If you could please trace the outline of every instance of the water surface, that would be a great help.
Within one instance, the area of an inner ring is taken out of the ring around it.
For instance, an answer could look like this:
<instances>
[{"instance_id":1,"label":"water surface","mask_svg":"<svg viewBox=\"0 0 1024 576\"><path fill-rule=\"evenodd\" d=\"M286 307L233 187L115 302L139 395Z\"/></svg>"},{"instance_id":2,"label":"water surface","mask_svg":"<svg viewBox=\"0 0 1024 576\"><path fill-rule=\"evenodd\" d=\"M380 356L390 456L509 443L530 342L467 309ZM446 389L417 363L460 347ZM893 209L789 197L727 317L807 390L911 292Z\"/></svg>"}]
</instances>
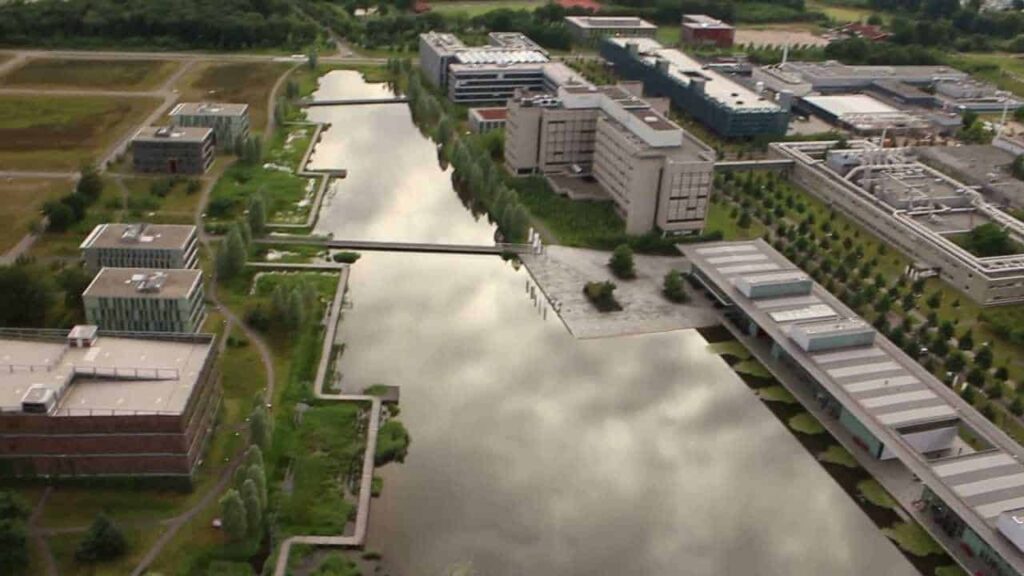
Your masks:
<instances>
[{"instance_id":1,"label":"water surface","mask_svg":"<svg viewBox=\"0 0 1024 576\"><path fill-rule=\"evenodd\" d=\"M350 276L350 303L339 330L347 346L341 362L344 387L355 391L375 383L401 385L401 416L413 439L408 460L377 471L385 480L383 495L372 503L368 549L382 552L386 573L396 576L434 576L467 566L482 576L872 575L911 576L916 571L728 366L693 331L582 341L573 339L549 310L546 319L526 294L529 275L494 257L364 253ZM334 123L313 161L351 170L319 227L337 237L462 242L490 240L491 227L467 213L433 155L433 148L413 127L405 106L387 105L311 110L313 117Z\"/></svg>"}]
</instances>

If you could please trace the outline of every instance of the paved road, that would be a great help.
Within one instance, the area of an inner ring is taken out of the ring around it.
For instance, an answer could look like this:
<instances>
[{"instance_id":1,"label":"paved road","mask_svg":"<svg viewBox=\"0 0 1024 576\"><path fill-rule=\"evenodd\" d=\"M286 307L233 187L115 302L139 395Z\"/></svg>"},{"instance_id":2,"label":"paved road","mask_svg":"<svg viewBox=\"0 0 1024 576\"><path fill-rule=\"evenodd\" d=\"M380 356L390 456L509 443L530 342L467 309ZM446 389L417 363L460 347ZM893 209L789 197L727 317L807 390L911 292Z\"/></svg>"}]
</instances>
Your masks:
<instances>
[{"instance_id":1,"label":"paved road","mask_svg":"<svg viewBox=\"0 0 1024 576\"><path fill-rule=\"evenodd\" d=\"M135 52L100 50L95 51L81 50L57 50L16 49L0 51L0 54L10 54L18 58L41 58L121 60L169 60L237 62L261 62L270 63L281 62L304 63L307 59L305 55L294 57L283 55L250 54L242 53L188 52L161 52L143 51ZM323 63L386 64L387 58L366 57L357 55L349 56L339 55L335 56L321 56L318 60Z\"/></svg>"}]
</instances>

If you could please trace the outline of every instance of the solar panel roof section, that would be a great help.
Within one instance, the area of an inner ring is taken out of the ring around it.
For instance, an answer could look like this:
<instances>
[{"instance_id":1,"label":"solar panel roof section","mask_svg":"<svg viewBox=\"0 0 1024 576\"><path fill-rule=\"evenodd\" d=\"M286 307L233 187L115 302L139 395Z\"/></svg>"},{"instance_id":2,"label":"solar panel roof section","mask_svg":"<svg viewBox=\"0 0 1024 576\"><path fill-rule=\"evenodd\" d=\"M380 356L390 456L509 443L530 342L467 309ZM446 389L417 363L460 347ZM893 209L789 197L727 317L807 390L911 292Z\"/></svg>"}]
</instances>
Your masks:
<instances>
[{"instance_id":1,"label":"solar panel roof section","mask_svg":"<svg viewBox=\"0 0 1024 576\"><path fill-rule=\"evenodd\" d=\"M1019 572L1024 574L1024 551L997 533L995 523L1002 513L1024 508L1024 486L1018 486L1015 474L1023 474L1024 449L986 419L884 337L877 337L871 345L808 353L787 337L791 327L807 324L782 324L773 320L769 313L817 303L788 296L755 300L747 297L734 285L738 272L731 271L732 265L717 265L707 262L714 255L751 252L751 245L779 267L779 272L799 269L766 243L759 241L738 243L718 243L702 246L680 245L681 249L703 276L755 322L813 379L819 382L927 486L941 498L985 541ZM909 426L936 423L950 425L964 419L995 448L986 453L959 456L935 462L920 454L899 431ZM816 283L809 296L833 308L840 318L857 318L855 313ZM975 484L964 488L965 497L956 492L953 487L1005 476L1009 479ZM829 370L839 370L839 376L829 374Z\"/></svg>"}]
</instances>

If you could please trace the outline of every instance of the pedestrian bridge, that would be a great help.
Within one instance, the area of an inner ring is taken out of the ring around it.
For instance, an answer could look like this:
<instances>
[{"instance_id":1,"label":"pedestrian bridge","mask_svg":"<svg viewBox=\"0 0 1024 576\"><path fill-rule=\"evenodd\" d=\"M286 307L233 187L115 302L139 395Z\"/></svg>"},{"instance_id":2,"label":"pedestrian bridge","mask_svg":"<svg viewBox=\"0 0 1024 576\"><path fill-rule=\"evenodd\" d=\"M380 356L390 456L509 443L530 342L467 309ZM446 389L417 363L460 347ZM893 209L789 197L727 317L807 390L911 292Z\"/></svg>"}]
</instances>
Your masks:
<instances>
[{"instance_id":1,"label":"pedestrian bridge","mask_svg":"<svg viewBox=\"0 0 1024 576\"><path fill-rule=\"evenodd\" d=\"M344 106L384 104L405 103L409 102L408 98L400 97L392 97L390 98L373 98L351 99L312 100L305 99L300 102L300 107Z\"/></svg>"},{"instance_id":2,"label":"pedestrian bridge","mask_svg":"<svg viewBox=\"0 0 1024 576\"><path fill-rule=\"evenodd\" d=\"M378 241L352 240L338 240L330 238L314 236L270 236L256 241L263 244L320 246L325 248L373 251L462 254L475 255L500 255L510 253L520 254L530 252L531 247L527 244L498 243L491 245L479 245Z\"/></svg>"}]
</instances>

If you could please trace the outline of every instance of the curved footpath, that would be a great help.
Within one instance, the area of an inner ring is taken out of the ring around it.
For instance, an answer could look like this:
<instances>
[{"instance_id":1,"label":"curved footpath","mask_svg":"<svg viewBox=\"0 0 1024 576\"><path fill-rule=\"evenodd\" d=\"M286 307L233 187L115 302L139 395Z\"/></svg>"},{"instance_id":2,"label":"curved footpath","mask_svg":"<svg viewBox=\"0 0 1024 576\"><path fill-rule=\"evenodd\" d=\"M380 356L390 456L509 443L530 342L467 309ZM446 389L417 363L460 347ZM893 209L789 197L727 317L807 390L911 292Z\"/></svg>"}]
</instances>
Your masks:
<instances>
[{"instance_id":1,"label":"curved footpath","mask_svg":"<svg viewBox=\"0 0 1024 576\"><path fill-rule=\"evenodd\" d=\"M328 313L320 360L314 384L314 393L317 399L356 402L370 402L370 419L368 427L359 492L357 513L354 533L350 536L341 535L333 536L299 535L290 537L282 542L275 566L274 576L282 576L286 574L291 547L296 544L304 544L320 546L353 547L362 546L365 542L371 496L377 438L380 423L381 401L377 396L363 395L334 394L323 391L331 358L334 348L335 339L348 282L349 265L337 265L341 272L335 295ZM290 267L285 263L281 268Z\"/></svg>"}]
</instances>

